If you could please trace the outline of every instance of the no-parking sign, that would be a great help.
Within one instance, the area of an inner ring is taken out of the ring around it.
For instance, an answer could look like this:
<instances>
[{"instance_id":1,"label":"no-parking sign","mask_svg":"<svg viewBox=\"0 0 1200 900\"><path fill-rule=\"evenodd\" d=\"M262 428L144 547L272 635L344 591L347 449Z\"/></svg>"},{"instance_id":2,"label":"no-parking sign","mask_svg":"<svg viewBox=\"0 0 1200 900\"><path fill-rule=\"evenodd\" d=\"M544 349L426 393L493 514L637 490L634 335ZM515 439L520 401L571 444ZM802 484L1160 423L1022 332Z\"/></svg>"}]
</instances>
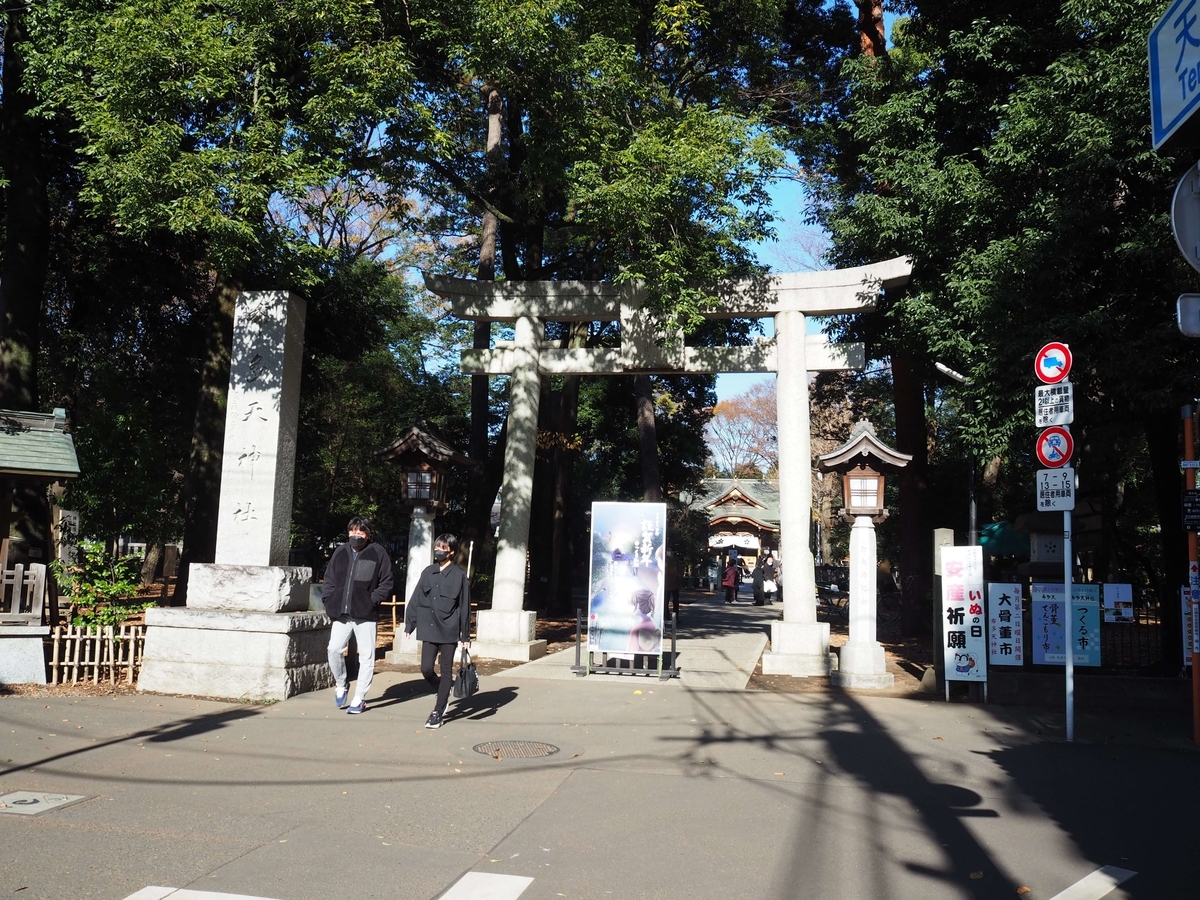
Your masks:
<instances>
[{"instance_id":1,"label":"no-parking sign","mask_svg":"<svg viewBox=\"0 0 1200 900\"><path fill-rule=\"evenodd\" d=\"M1054 426L1044 430L1037 439L1036 452L1039 460L1048 468L1058 468L1068 464L1073 454L1073 440L1070 433L1065 427Z\"/></svg>"},{"instance_id":2,"label":"no-parking sign","mask_svg":"<svg viewBox=\"0 0 1200 900\"><path fill-rule=\"evenodd\" d=\"M1072 363L1071 352L1066 344L1059 342L1050 342L1043 346L1035 358L1034 369L1037 376L1043 383L1054 384L1066 379L1069 374Z\"/></svg>"}]
</instances>

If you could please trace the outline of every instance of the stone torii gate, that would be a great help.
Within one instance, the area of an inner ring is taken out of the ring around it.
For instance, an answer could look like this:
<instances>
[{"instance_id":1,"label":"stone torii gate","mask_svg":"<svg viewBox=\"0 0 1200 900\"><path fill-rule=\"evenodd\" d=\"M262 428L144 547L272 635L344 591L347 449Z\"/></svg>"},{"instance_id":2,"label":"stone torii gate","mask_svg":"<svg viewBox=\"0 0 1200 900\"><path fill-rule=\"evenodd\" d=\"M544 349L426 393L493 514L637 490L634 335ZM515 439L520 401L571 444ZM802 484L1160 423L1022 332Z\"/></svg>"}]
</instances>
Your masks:
<instances>
[{"instance_id":1,"label":"stone torii gate","mask_svg":"<svg viewBox=\"0 0 1200 900\"><path fill-rule=\"evenodd\" d=\"M772 623L771 651L763 656L764 673L804 676L830 673L829 624L817 623L814 564L809 542L812 503L808 372L861 368L866 362L862 344L829 344L823 335L806 334L806 318L873 310L880 291L905 285L911 275L911 260L900 258L861 267L734 280L717 285L720 308L704 314L707 319L774 317L775 337L747 346L685 347L682 333L668 334L644 311L645 290L641 285L598 282L485 282L426 274L427 289L450 300L451 313L462 319L514 323L515 340L496 343L494 349L462 351L462 371L466 374L511 375L510 403L492 609L479 611L476 650L483 657L528 660L545 654L545 642L535 640L535 612L523 609L541 375L698 374L776 372L779 404L778 440L781 522L780 555L787 572L783 620ZM621 345L614 348L567 348L544 337L547 322L620 321Z\"/></svg>"}]
</instances>

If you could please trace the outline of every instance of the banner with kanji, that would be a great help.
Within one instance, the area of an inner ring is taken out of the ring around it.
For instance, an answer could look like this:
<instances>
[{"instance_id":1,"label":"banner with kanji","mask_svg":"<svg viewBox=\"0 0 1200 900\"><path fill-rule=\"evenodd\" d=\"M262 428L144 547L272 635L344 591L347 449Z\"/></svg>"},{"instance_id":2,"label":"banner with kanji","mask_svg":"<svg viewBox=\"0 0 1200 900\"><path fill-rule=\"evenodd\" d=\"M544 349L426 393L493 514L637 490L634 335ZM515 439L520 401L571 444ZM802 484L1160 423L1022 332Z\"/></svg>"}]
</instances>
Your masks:
<instances>
[{"instance_id":1,"label":"banner with kanji","mask_svg":"<svg viewBox=\"0 0 1200 900\"><path fill-rule=\"evenodd\" d=\"M662 503L598 502L592 504L591 533L591 561L589 590L587 646L590 651L603 651L612 655L633 654L658 654L662 652L666 526L666 505Z\"/></svg>"},{"instance_id":2,"label":"banner with kanji","mask_svg":"<svg viewBox=\"0 0 1200 900\"><path fill-rule=\"evenodd\" d=\"M1064 665L1066 660L1066 648L1068 628L1073 646L1073 664L1083 666L1101 666L1100 633L1099 586L1072 583L1072 601L1069 607L1064 601L1063 584L1035 584L1031 585L1033 664L1038 665Z\"/></svg>"},{"instance_id":3,"label":"banner with kanji","mask_svg":"<svg viewBox=\"0 0 1200 900\"><path fill-rule=\"evenodd\" d=\"M987 680L987 638L985 634L984 591L982 548L978 546L947 546L941 548L942 571L943 647L946 679L950 681L970 681L983 682Z\"/></svg>"},{"instance_id":4,"label":"banner with kanji","mask_svg":"<svg viewBox=\"0 0 1200 900\"><path fill-rule=\"evenodd\" d=\"M1021 585L1014 583L987 583L989 633L988 644L990 665L1021 666L1025 665Z\"/></svg>"}]
</instances>

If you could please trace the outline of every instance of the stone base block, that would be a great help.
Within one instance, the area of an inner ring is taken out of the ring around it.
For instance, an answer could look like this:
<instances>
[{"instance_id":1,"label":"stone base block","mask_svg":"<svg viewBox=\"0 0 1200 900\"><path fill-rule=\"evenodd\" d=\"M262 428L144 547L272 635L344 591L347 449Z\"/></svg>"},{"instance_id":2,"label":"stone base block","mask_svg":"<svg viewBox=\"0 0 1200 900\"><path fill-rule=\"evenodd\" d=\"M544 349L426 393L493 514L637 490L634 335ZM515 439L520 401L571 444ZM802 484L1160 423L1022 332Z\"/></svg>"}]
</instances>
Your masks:
<instances>
[{"instance_id":1,"label":"stone base block","mask_svg":"<svg viewBox=\"0 0 1200 900\"><path fill-rule=\"evenodd\" d=\"M763 674L790 675L796 677L826 677L836 670L838 662L836 655L830 654L822 656L795 654L783 654L768 652L762 655Z\"/></svg>"},{"instance_id":2,"label":"stone base block","mask_svg":"<svg viewBox=\"0 0 1200 900\"><path fill-rule=\"evenodd\" d=\"M525 643L536 641L536 612L525 610L480 610L477 614L477 638L480 642Z\"/></svg>"},{"instance_id":3,"label":"stone base block","mask_svg":"<svg viewBox=\"0 0 1200 900\"><path fill-rule=\"evenodd\" d=\"M546 652L546 641L536 639L536 612L524 610L479 610L477 614L477 633L471 652L475 655L488 658L525 661L541 658Z\"/></svg>"},{"instance_id":4,"label":"stone base block","mask_svg":"<svg viewBox=\"0 0 1200 900\"><path fill-rule=\"evenodd\" d=\"M331 623L323 614L310 612L271 613L171 608L150 608L146 614L147 631L142 666L138 684L139 690L194 695L225 699L282 700L299 693L333 686L333 680L326 658Z\"/></svg>"},{"instance_id":5,"label":"stone base block","mask_svg":"<svg viewBox=\"0 0 1200 900\"><path fill-rule=\"evenodd\" d=\"M852 640L838 650L839 660L838 671L843 674L850 673L857 675L882 675L886 673L886 663L884 651L881 645L877 641L863 642L856 642Z\"/></svg>"},{"instance_id":6,"label":"stone base block","mask_svg":"<svg viewBox=\"0 0 1200 900\"><path fill-rule=\"evenodd\" d=\"M0 629L5 633L0 634L0 684L47 684L46 661L43 646L43 638L49 631L48 627L17 627Z\"/></svg>"},{"instance_id":7,"label":"stone base block","mask_svg":"<svg viewBox=\"0 0 1200 900\"><path fill-rule=\"evenodd\" d=\"M271 613L309 610L312 570L307 567L261 566L216 564L195 564L190 568L187 605L189 609L204 610L226 610Z\"/></svg>"},{"instance_id":8,"label":"stone base block","mask_svg":"<svg viewBox=\"0 0 1200 900\"><path fill-rule=\"evenodd\" d=\"M531 661L545 656L547 651L547 641L541 640L522 642L505 642L476 640L471 643L471 655L485 658L524 661Z\"/></svg>"},{"instance_id":9,"label":"stone base block","mask_svg":"<svg viewBox=\"0 0 1200 900\"><path fill-rule=\"evenodd\" d=\"M785 674L798 677L827 676L837 667L837 658L829 652L829 623L774 621L771 627L771 650L762 656L763 674Z\"/></svg>"},{"instance_id":10,"label":"stone base block","mask_svg":"<svg viewBox=\"0 0 1200 900\"><path fill-rule=\"evenodd\" d=\"M417 640L415 634L406 639L401 625L400 629L395 636L392 650L388 651L385 657L385 662L389 664L419 664L420 658L420 648L421 642Z\"/></svg>"},{"instance_id":11,"label":"stone base block","mask_svg":"<svg viewBox=\"0 0 1200 900\"><path fill-rule=\"evenodd\" d=\"M833 672L830 676L830 683L834 686L843 688L866 689L888 689L894 687L894 677L891 673L877 674L861 674L847 673L839 671Z\"/></svg>"}]
</instances>

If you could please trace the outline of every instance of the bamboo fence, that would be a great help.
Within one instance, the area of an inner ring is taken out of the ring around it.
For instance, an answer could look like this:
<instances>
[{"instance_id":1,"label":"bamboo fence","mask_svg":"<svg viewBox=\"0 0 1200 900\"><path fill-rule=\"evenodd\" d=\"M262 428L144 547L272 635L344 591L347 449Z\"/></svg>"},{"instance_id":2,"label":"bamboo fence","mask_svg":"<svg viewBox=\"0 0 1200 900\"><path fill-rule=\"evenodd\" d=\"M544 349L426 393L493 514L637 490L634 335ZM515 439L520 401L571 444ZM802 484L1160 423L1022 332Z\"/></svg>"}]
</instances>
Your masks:
<instances>
[{"instance_id":1,"label":"bamboo fence","mask_svg":"<svg viewBox=\"0 0 1200 900\"><path fill-rule=\"evenodd\" d=\"M95 627L90 628L71 625L60 625L53 628L51 638L50 684L109 683L133 684L141 665L146 629L144 625L130 625Z\"/></svg>"}]
</instances>

